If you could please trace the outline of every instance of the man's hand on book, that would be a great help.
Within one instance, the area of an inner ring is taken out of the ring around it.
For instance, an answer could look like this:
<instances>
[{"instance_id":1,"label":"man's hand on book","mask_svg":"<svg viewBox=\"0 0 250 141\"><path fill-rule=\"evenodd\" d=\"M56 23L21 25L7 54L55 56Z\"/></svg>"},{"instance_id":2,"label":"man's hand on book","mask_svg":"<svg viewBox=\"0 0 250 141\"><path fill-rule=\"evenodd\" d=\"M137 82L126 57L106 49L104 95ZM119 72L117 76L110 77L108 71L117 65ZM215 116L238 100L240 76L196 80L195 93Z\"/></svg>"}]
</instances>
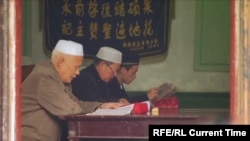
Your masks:
<instances>
[{"instance_id":1,"label":"man's hand on book","mask_svg":"<svg viewBox=\"0 0 250 141\"><path fill-rule=\"evenodd\" d=\"M108 103L103 103L100 105L100 109L115 109L120 107L121 106L119 102L106 102Z\"/></svg>"},{"instance_id":2,"label":"man's hand on book","mask_svg":"<svg viewBox=\"0 0 250 141\"><path fill-rule=\"evenodd\" d=\"M159 88L155 87L153 88L152 88L148 91L147 96L149 100L151 100L158 96L158 89Z\"/></svg>"},{"instance_id":3,"label":"man's hand on book","mask_svg":"<svg viewBox=\"0 0 250 141\"><path fill-rule=\"evenodd\" d=\"M177 90L176 86L171 83L166 82L164 83L160 86L158 88L158 96L157 96L150 101L153 103L154 103L162 99L162 98L166 98L172 96Z\"/></svg>"},{"instance_id":4,"label":"man's hand on book","mask_svg":"<svg viewBox=\"0 0 250 141\"><path fill-rule=\"evenodd\" d=\"M119 100L120 106L125 106L131 104L127 99L123 98L122 98L120 99Z\"/></svg>"}]
</instances>

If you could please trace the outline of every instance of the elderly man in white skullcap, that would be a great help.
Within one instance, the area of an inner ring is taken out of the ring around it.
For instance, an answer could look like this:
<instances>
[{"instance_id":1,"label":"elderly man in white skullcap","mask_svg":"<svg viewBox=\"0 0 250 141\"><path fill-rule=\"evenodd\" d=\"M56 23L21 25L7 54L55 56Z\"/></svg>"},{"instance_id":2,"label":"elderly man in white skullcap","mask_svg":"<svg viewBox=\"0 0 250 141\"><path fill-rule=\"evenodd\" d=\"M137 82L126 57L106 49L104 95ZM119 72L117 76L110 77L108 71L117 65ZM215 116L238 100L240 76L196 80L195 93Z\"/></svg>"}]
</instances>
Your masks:
<instances>
[{"instance_id":1,"label":"elderly man in white skullcap","mask_svg":"<svg viewBox=\"0 0 250 141\"><path fill-rule=\"evenodd\" d=\"M72 82L72 86L73 92L78 99L90 101L109 102L118 102L117 100L113 99L109 96L108 88L107 85L109 81L115 77L118 70L120 66L122 58L122 53L118 50L114 48L105 46L100 48L96 55L96 57L92 64L81 70L80 75L75 78Z\"/></svg>"},{"instance_id":2,"label":"elderly man in white skullcap","mask_svg":"<svg viewBox=\"0 0 250 141\"><path fill-rule=\"evenodd\" d=\"M37 63L32 71L27 78L23 81L22 86L22 141L56 141L60 140L61 132L61 121L59 117L62 115L73 114L87 113L92 112L96 109L101 107L104 108L116 108L120 105L116 103L105 103L103 104L99 102L84 102L79 100L72 94L71 83L72 79L76 77L79 73L83 60L84 53L82 44L77 43L72 41L64 40L59 40L56 45L52 53L51 60L41 62Z\"/></svg>"}]
</instances>

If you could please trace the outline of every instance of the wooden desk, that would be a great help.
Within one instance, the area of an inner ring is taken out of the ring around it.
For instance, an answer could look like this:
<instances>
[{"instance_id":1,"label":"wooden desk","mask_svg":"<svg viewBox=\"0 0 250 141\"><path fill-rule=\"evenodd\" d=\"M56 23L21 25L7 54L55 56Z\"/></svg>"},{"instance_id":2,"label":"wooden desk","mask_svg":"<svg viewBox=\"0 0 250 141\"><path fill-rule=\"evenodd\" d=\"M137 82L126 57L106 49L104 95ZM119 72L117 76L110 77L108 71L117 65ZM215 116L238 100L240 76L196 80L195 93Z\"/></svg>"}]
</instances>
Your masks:
<instances>
[{"instance_id":1,"label":"wooden desk","mask_svg":"<svg viewBox=\"0 0 250 141\"><path fill-rule=\"evenodd\" d=\"M144 115L137 115L115 116L97 116L75 115L69 115L62 117L68 121L69 129L69 141L78 141L83 138L104 139L148 139L148 125L156 125L179 124L216 124L220 116L219 115L227 113L227 111L212 110L206 109L194 109L168 110L160 109L160 116Z\"/></svg>"}]
</instances>

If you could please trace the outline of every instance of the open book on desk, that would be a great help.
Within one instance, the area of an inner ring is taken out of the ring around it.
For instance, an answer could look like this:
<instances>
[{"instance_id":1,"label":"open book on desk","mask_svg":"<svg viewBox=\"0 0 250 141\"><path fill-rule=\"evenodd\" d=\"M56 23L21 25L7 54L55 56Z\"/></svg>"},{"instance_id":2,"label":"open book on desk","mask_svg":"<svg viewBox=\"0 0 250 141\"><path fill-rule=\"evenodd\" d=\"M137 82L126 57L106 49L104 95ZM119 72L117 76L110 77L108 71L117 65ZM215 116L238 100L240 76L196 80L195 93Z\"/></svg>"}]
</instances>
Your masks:
<instances>
[{"instance_id":1,"label":"open book on desk","mask_svg":"<svg viewBox=\"0 0 250 141\"><path fill-rule=\"evenodd\" d=\"M85 114L88 115L129 115L131 114L134 107L134 104L128 104L130 105L123 106L116 109L98 109L95 111L91 113ZM150 101L145 101L140 103L147 103L148 107L149 110L150 108Z\"/></svg>"},{"instance_id":2,"label":"open book on desk","mask_svg":"<svg viewBox=\"0 0 250 141\"><path fill-rule=\"evenodd\" d=\"M130 105L123 106L116 109L98 109L95 111L91 113L85 114L88 115L127 115L131 114L132 110L134 106L134 104L130 104Z\"/></svg>"}]
</instances>

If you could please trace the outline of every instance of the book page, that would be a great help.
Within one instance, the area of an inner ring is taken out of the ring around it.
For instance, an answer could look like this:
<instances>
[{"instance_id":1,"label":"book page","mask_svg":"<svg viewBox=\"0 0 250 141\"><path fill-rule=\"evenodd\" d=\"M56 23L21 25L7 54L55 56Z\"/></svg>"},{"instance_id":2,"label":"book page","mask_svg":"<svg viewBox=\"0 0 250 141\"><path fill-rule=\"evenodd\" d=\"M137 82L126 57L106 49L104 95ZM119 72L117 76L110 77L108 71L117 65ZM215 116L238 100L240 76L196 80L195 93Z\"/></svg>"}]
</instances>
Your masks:
<instances>
[{"instance_id":1,"label":"book page","mask_svg":"<svg viewBox=\"0 0 250 141\"><path fill-rule=\"evenodd\" d=\"M115 109L98 109L95 111L91 113L85 114L88 115L127 115L131 114L132 110L134 106L134 104L130 104L130 105L123 106L119 108Z\"/></svg>"}]
</instances>

